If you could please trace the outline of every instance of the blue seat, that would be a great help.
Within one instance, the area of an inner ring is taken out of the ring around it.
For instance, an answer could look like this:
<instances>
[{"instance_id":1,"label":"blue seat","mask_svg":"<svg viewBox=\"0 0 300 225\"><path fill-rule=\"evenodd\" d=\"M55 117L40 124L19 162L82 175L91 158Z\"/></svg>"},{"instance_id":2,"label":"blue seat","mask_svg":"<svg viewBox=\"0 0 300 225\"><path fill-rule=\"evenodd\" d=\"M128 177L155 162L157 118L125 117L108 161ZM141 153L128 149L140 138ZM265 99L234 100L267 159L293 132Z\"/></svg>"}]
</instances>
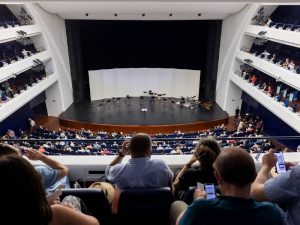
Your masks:
<instances>
[{"instance_id":1,"label":"blue seat","mask_svg":"<svg viewBox=\"0 0 300 225\"><path fill-rule=\"evenodd\" d=\"M284 106L287 107L288 107L289 103L289 99L285 99L284 102Z\"/></svg>"},{"instance_id":2,"label":"blue seat","mask_svg":"<svg viewBox=\"0 0 300 225\"><path fill-rule=\"evenodd\" d=\"M170 187L163 187L163 188L143 189L135 189L123 190L120 194L118 209L118 218L119 224L130 225L170 225L169 214L170 206L174 199Z\"/></svg>"}]
</instances>

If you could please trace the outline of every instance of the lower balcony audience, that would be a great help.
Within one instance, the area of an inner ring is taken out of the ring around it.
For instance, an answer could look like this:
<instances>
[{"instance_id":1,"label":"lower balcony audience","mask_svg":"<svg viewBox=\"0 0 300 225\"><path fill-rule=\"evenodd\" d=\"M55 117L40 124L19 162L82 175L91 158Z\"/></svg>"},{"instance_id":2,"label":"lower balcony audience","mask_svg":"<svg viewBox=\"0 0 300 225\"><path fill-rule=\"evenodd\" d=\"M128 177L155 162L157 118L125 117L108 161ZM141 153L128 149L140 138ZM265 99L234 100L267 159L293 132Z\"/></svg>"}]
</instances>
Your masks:
<instances>
[{"instance_id":1,"label":"lower balcony audience","mask_svg":"<svg viewBox=\"0 0 300 225\"><path fill-rule=\"evenodd\" d=\"M207 199L208 195L206 191L200 189L196 189L194 195L195 200L189 207L183 202L177 201L173 203L170 212L172 224L187 225L197 224L198 225L204 224L217 225L221 224L248 225L260 225L264 224L273 225L282 225L283 223L279 210L272 204L267 202L259 202L251 198L250 193L251 185L256 177L256 170L254 162L251 156L243 149L234 147L224 149L217 158L214 165L216 178L218 182L221 195L218 196L212 199Z\"/></svg>"}]
</instances>

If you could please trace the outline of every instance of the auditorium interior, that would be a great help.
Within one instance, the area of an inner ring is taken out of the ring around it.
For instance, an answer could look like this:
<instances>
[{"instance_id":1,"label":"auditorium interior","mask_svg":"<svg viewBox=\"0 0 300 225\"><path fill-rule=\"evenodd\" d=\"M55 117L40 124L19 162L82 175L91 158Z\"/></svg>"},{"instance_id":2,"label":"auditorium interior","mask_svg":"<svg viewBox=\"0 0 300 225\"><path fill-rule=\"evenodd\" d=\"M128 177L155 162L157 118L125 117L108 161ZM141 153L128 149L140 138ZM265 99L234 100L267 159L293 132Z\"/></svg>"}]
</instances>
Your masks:
<instances>
[{"instance_id":1,"label":"auditorium interior","mask_svg":"<svg viewBox=\"0 0 300 225\"><path fill-rule=\"evenodd\" d=\"M11 0L0 4L0 142L13 143L20 146L29 146L68 166L70 170L70 182L80 181L82 186L103 179L105 169L118 153L124 139L138 133L149 133L153 139L152 157L162 159L175 173L189 160L198 139L202 137L214 137L224 149L229 146L237 146L245 148L253 158L258 170L261 166L261 158L265 151L274 148L284 153L285 160L294 163L300 163L300 2L295 0L285 1L210 1L196 0L187 2L178 0L154 1L121 0L111 1L99 0L85 1L17 1ZM125 156L123 163L129 162L130 156ZM36 166L41 162L31 161Z\"/></svg>"}]
</instances>

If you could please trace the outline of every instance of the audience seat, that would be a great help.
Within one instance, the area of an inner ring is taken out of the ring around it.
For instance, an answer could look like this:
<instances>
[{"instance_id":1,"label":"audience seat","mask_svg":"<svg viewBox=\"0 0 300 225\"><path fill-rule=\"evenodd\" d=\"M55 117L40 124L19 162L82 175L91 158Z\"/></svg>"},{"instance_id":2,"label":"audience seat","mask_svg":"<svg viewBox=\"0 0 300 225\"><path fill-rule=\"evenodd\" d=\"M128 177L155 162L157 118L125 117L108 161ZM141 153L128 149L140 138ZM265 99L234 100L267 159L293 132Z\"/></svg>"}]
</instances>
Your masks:
<instances>
[{"instance_id":1,"label":"audience seat","mask_svg":"<svg viewBox=\"0 0 300 225\"><path fill-rule=\"evenodd\" d=\"M76 189L62 189L61 201L65 196L70 195L72 195L80 198L85 204L93 216L97 218L101 225L112 225L112 217L111 206L108 201L103 191L99 189L87 188L80 188Z\"/></svg>"},{"instance_id":2,"label":"audience seat","mask_svg":"<svg viewBox=\"0 0 300 225\"><path fill-rule=\"evenodd\" d=\"M163 188L145 189L135 189L123 190L120 194L118 209L118 217L119 225L170 225L169 216L169 212L170 206L174 199L170 187L164 187Z\"/></svg>"}]
</instances>

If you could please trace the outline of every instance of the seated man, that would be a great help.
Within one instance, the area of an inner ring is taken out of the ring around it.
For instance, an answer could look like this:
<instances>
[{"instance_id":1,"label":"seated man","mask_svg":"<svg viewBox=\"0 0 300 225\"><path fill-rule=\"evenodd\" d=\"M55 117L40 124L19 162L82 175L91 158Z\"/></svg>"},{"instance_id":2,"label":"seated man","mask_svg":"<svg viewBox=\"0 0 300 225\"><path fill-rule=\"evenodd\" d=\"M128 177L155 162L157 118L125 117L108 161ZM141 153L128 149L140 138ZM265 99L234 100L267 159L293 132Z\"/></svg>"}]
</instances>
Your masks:
<instances>
[{"instance_id":1,"label":"seated man","mask_svg":"<svg viewBox=\"0 0 300 225\"><path fill-rule=\"evenodd\" d=\"M33 149L27 149L23 149L25 155L31 160L39 160L43 162L46 166L42 165L38 166L35 166L36 171L41 175L42 181L43 186L46 192L48 193L53 191L61 185L65 185L65 189L70 187L69 181L67 176L69 172L69 168L59 162L50 158L38 151ZM4 144L0 143L0 156L5 155L16 154L21 155L21 152L16 148L7 144Z\"/></svg>"},{"instance_id":2,"label":"seated man","mask_svg":"<svg viewBox=\"0 0 300 225\"><path fill-rule=\"evenodd\" d=\"M251 183L255 180L256 174L256 170L254 162L251 156L243 149L235 147L229 147L222 151L216 160L214 165L216 178L222 195L218 196L213 199L205 199L206 195L205 191L198 189L196 189L194 196L197 199L177 218L177 224L184 225L200 224L213 225L225 224L236 225L262 225L266 224L271 225L278 225L283 224L280 213L276 207L270 203L265 202L261 203L254 200L250 196ZM178 202L173 202L171 210L171 216L177 203Z\"/></svg>"},{"instance_id":3,"label":"seated man","mask_svg":"<svg viewBox=\"0 0 300 225\"><path fill-rule=\"evenodd\" d=\"M269 175L271 170L276 164L277 158L274 154L275 150L272 149L262 157L262 166L258 174L256 179L252 185L251 190L251 195L259 201L269 201L273 203L283 204L286 208L286 212L281 211L287 225L296 225L300 224L300 185L300 165L293 167L286 172L278 175L272 179L269 179Z\"/></svg>"},{"instance_id":4,"label":"seated man","mask_svg":"<svg viewBox=\"0 0 300 225\"><path fill-rule=\"evenodd\" d=\"M165 162L159 159L151 159L151 139L149 135L142 133L140 133L131 138L130 143L127 141L123 142L122 149L118 155L109 165L106 169L105 174L107 178L111 183L115 184L115 195L113 203L113 212L116 213L117 209L117 204L119 195L119 191L124 189L139 188L150 188L167 187L171 187L174 174L166 164ZM121 164L124 157L129 151L131 155L131 158L127 164Z\"/></svg>"}]
</instances>

